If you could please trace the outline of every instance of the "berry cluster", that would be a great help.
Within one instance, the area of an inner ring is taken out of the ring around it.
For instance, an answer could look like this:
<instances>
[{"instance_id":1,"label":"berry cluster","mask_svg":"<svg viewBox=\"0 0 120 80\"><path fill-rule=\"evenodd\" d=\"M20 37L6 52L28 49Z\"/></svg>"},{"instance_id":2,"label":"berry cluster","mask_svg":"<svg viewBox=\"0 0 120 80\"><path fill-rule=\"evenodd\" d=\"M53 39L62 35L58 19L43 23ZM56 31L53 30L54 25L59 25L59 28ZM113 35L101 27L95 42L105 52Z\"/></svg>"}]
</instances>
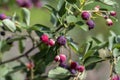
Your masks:
<instances>
[{"instance_id":1,"label":"berry cluster","mask_svg":"<svg viewBox=\"0 0 120 80\"><path fill-rule=\"evenodd\" d=\"M85 66L79 65L77 62L71 61L68 65L64 62L66 62L66 55L64 54L60 54L56 56L54 60L57 62L59 62L59 66L63 68L68 69L71 73L72 74L76 74L78 70L78 72L83 72L85 68L83 67Z\"/></svg>"},{"instance_id":2,"label":"berry cluster","mask_svg":"<svg viewBox=\"0 0 120 80\"><path fill-rule=\"evenodd\" d=\"M46 44L50 46L54 46L55 45L55 41L53 39L49 39L49 36L47 34L43 34L40 38L41 41Z\"/></svg>"},{"instance_id":3,"label":"berry cluster","mask_svg":"<svg viewBox=\"0 0 120 80\"><path fill-rule=\"evenodd\" d=\"M116 16L116 12L114 11L109 11L111 12L105 11L100 11L100 6L96 6L93 11L82 11L81 16L82 19L85 20L87 25L88 25L88 29L90 30L94 28L95 26L95 24L93 20L91 18L93 17L91 16L93 12L94 13L103 14L101 16L105 18L106 19L106 23L108 26L112 26L113 24L113 22L111 18L109 17L115 17Z\"/></svg>"},{"instance_id":4,"label":"berry cluster","mask_svg":"<svg viewBox=\"0 0 120 80\"><path fill-rule=\"evenodd\" d=\"M85 20L86 20L86 24L88 25L88 29L90 30L94 28L95 27L95 23L94 22L91 18L91 16L90 12L86 11L83 11L81 14L82 19Z\"/></svg>"},{"instance_id":5,"label":"berry cluster","mask_svg":"<svg viewBox=\"0 0 120 80\"><path fill-rule=\"evenodd\" d=\"M30 8L34 5L36 7L41 7L42 5L41 1L39 0L16 0L16 1L18 5L18 6L23 7Z\"/></svg>"}]
</instances>

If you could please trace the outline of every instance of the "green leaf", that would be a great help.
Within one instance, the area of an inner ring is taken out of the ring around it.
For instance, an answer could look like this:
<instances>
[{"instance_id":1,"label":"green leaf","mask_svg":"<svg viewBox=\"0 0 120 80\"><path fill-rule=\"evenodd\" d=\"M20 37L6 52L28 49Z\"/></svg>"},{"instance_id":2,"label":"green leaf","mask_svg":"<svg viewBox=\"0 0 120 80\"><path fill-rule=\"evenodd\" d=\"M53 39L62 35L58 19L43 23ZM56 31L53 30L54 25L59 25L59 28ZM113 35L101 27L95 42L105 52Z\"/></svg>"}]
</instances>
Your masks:
<instances>
[{"instance_id":1,"label":"green leaf","mask_svg":"<svg viewBox=\"0 0 120 80\"><path fill-rule=\"evenodd\" d=\"M10 20L9 19L5 19L4 18L3 23L10 31L15 32L16 28L15 24Z\"/></svg>"},{"instance_id":2,"label":"green leaf","mask_svg":"<svg viewBox=\"0 0 120 80\"><path fill-rule=\"evenodd\" d=\"M59 67L58 67L54 69L49 71L48 76L49 78L56 79L61 79L69 76L70 74L70 72L66 69Z\"/></svg>"},{"instance_id":3,"label":"green leaf","mask_svg":"<svg viewBox=\"0 0 120 80\"><path fill-rule=\"evenodd\" d=\"M94 37L91 38L98 44L102 43L101 42L100 40Z\"/></svg>"},{"instance_id":4,"label":"green leaf","mask_svg":"<svg viewBox=\"0 0 120 80\"><path fill-rule=\"evenodd\" d=\"M79 52L77 51L79 50L77 45L75 43L71 42L69 42L69 44L73 51L74 50L75 52Z\"/></svg>"},{"instance_id":5,"label":"green leaf","mask_svg":"<svg viewBox=\"0 0 120 80\"><path fill-rule=\"evenodd\" d=\"M20 53L23 53L25 49L25 44L23 40L19 40L19 49Z\"/></svg>"},{"instance_id":6,"label":"green leaf","mask_svg":"<svg viewBox=\"0 0 120 80\"><path fill-rule=\"evenodd\" d=\"M83 57L83 59L85 59L89 57L96 52L93 50L89 50Z\"/></svg>"},{"instance_id":7,"label":"green leaf","mask_svg":"<svg viewBox=\"0 0 120 80\"><path fill-rule=\"evenodd\" d=\"M112 6L116 5L117 3L113 0L99 0L106 4Z\"/></svg>"},{"instance_id":8,"label":"green leaf","mask_svg":"<svg viewBox=\"0 0 120 80\"><path fill-rule=\"evenodd\" d=\"M88 58L84 60L84 66L86 67L92 64L97 64L95 63L100 62L104 60L97 56L91 56L89 57Z\"/></svg>"},{"instance_id":9,"label":"green leaf","mask_svg":"<svg viewBox=\"0 0 120 80\"><path fill-rule=\"evenodd\" d=\"M62 17L66 12L65 6L66 4L64 0L59 0L59 2L57 8L59 16L61 16Z\"/></svg>"},{"instance_id":10,"label":"green leaf","mask_svg":"<svg viewBox=\"0 0 120 80\"><path fill-rule=\"evenodd\" d=\"M78 1L76 0L65 0L68 2L72 4L76 3Z\"/></svg>"},{"instance_id":11,"label":"green leaf","mask_svg":"<svg viewBox=\"0 0 120 80\"><path fill-rule=\"evenodd\" d=\"M71 15L70 15L66 17L66 19L68 23L72 23L77 22L77 18L75 16Z\"/></svg>"},{"instance_id":12,"label":"green leaf","mask_svg":"<svg viewBox=\"0 0 120 80\"><path fill-rule=\"evenodd\" d=\"M30 11L26 8L22 8L22 11L23 21L28 27L30 24Z\"/></svg>"},{"instance_id":13,"label":"green leaf","mask_svg":"<svg viewBox=\"0 0 120 80\"><path fill-rule=\"evenodd\" d=\"M120 56L119 59L118 59L116 64L115 67L115 72L118 74L120 74Z\"/></svg>"}]
</instances>

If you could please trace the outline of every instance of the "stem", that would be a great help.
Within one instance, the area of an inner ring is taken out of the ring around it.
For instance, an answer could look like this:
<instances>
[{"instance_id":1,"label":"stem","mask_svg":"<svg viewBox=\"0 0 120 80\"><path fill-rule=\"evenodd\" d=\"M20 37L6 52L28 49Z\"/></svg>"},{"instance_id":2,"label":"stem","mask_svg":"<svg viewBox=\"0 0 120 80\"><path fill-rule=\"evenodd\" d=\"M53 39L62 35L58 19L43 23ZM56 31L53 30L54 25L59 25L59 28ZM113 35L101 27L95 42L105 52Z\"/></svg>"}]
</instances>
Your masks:
<instances>
[{"instance_id":1,"label":"stem","mask_svg":"<svg viewBox=\"0 0 120 80\"><path fill-rule=\"evenodd\" d=\"M81 72L79 72L76 77L75 76L73 80L79 80L79 76L81 75Z\"/></svg>"},{"instance_id":2,"label":"stem","mask_svg":"<svg viewBox=\"0 0 120 80\"><path fill-rule=\"evenodd\" d=\"M8 63L19 59L26 56L27 55L32 51L38 47L41 43L38 44L38 45L34 47L34 46L26 52L23 54L14 58L1 62L0 61L0 65Z\"/></svg>"},{"instance_id":3,"label":"stem","mask_svg":"<svg viewBox=\"0 0 120 80\"><path fill-rule=\"evenodd\" d=\"M110 80L112 80L113 70L114 63L113 60L110 66Z\"/></svg>"}]
</instances>

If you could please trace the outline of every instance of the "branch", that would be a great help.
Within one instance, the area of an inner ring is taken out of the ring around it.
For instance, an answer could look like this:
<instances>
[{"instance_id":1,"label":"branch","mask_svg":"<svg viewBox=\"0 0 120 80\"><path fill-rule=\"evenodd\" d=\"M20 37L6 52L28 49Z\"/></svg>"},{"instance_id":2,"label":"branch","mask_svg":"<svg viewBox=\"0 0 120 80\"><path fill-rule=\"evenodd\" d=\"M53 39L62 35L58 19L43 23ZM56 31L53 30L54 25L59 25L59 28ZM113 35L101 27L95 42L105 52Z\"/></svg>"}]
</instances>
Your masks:
<instances>
[{"instance_id":1,"label":"branch","mask_svg":"<svg viewBox=\"0 0 120 80\"><path fill-rule=\"evenodd\" d=\"M28 51L21 55L11 59L1 62L0 61L0 65L8 63L19 59L25 56L26 56L32 51L38 47L41 43L38 44L38 45L34 47L34 46L28 50Z\"/></svg>"}]
</instances>

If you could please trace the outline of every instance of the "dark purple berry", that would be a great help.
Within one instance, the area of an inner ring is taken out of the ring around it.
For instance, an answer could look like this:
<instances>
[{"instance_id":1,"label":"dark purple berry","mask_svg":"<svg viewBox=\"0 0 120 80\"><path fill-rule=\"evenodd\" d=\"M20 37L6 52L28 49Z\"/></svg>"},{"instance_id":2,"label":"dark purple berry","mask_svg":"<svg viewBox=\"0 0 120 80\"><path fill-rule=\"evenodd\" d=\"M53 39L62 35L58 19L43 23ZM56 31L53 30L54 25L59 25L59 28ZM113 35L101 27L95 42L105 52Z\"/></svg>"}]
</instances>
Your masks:
<instances>
[{"instance_id":1,"label":"dark purple berry","mask_svg":"<svg viewBox=\"0 0 120 80\"><path fill-rule=\"evenodd\" d=\"M68 69L68 65L64 63L60 63L59 66L63 68Z\"/></svg>"},{"instance_id":2,"label":"dark purple berry","mask_svg":"<svg viewBox=\"0 0 120 80\"><path fill-rule=\"evenodd\" d=\"M7 16L6 15L2 13L1 15L0 13L0 20L3 20L7 18Z\"/></svg>"},{"instance_id":3,"label":"dark purple berry","mask_svg":"<svg viewBox=\"0 0 120 80\"><path fill-rule=\"evenodd\" d=\"M1 31L0 34L3 36L5 36L5 32L3 31Z\"/></svg>"},{"instance_id":4,"label":"dark purple berry","mask_svg":"<svg viewBox=\"0 0 120 80\"><path fill-rule=\"evenodd\" d=\"M59 36L57 39L57 43L60 45L65 45L67 41L65 37L63 36Z\"/></svg>"},{"instance_id":5,"label":"dark purple berry","mask_svg":"<svg viewBox=\"0 0 120 80\"><path fill-rule=\"evenodd\" d=\"M17 4L21 7L31 8L32 6L32 2L29 0L16 0Z\"/></svg>"},{"instance_id":6,"label":"dark purple berry","mask_svg":"<svg viewBox=\"0 0 120 80\"><path fill-rule=\"evenodd\" d=\"M76 69L78 65L78 63L76 62L71 62L70 65L71 70L72 69Z\"/></svg>"},{"instance_id":7,"label":"dark purple berry","mask_svg":"<svg viewBox=\"0 0 120 80\"><path fill-rule=\"evenodd\" d=\"M86 11L82 12L81 16L83 20L88 20L90 17L90 13Z\"/></svg>"},{"instance_id":8,"label":"dark purple berry","mask_svg":"<svg viewBox=\"0 0 120 80\"><path fill-rule=\"evenodd\" d=\"M95 26L95 24L93 20L89 20L85 23L88 25L89 30L93 29Z\"/></svg>"}]
</instances>

